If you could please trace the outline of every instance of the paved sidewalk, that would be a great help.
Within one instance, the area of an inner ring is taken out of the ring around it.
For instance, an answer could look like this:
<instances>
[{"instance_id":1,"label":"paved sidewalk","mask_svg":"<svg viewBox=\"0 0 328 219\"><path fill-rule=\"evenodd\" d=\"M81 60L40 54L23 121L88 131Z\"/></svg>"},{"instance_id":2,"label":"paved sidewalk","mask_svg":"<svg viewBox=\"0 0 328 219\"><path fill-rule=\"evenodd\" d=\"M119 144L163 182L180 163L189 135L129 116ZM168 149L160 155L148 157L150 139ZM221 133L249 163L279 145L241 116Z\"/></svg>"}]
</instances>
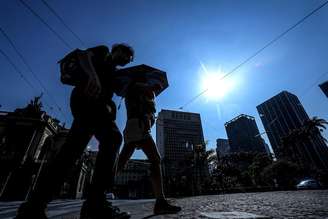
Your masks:
<instances>
[{"instance_id":1,"label":"paved sidewalk","mask_svg":"<svg viewBox=\"0 0 328 219\"><path fill-rule=\"evenodd\" d=\"M176 215L164 215L152 216L152 211L153 203L143 203L120 206L121 210L127 211L131 212L131 219L151 218L152 219L189 218L207 218L201 214L203 213L216 212L245 212L265 216L269 218L324 218L328 219L328 190L315 190L311 191L283 191L275 192L253 193L242 193L222 195L202 196L192 197L173 200L175 204L182 206L183 210ZM71 216L62 217L61 219L78 219L78 216L71 215Z\"/></svg>"}]
</instances>

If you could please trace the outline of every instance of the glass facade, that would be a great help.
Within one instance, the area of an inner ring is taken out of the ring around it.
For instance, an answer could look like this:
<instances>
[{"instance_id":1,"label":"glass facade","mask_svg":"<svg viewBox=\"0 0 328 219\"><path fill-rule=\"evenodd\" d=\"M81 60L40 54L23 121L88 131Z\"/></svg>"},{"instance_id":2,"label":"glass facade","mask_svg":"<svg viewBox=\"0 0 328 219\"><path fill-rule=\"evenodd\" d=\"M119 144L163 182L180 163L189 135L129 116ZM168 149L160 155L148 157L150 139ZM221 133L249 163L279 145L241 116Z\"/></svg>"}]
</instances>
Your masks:
<instances>
[{"instance_id":1,"label":"glass facade","mask_svg":"<svg viewBox=\"0 0 328 219\"><path fill-rule=\"evenodd\" d=\"M266 153L264 142L260 135L256 122L254 117L242 114L235 118L225 124L225 127L229 141L230 151L233 152L255 152Z\"/></svg>"},{"instance_id":2,"label":"glass facade","mask_svg":"<svg viewBox=\"0 0 328 219\"><path fill-rule=\"evenodd\" d=\"M193 151L193 146L197 145L201 145L205 147L204 140L203 132L200 115L201 114L185 112L169 110L161 110L158 115L158 118L156 122L156 143L161 156L165 161L165 175L174 175L178 173L178 168L179 164L185 157L189 153Z\"/></svg>"},{"instance_id":3,"label":"glass facade","mask_svg":"<svg viewBox=\"0 0 328 219\"><path fill-rule=\"evenodd\" d=\"M282 143L282 138L288 135L291 131L302 127L305 121L309 120L309 117L296 95L286 91L282 91L282 92L273 97L261 104L257 106L257 109L267 134L274 152L277 158L278 159L288 155L284 155L284 147ZM327 146L322 139L323 139L319 132L316 136L312 136L307 142L298 143L293 149L295 154L290 154L287 156L293 156L299 159L305 159L307 163L317 167L324 168L328 168L327 155L328 151Z\"/></svg>"}]
</instances>

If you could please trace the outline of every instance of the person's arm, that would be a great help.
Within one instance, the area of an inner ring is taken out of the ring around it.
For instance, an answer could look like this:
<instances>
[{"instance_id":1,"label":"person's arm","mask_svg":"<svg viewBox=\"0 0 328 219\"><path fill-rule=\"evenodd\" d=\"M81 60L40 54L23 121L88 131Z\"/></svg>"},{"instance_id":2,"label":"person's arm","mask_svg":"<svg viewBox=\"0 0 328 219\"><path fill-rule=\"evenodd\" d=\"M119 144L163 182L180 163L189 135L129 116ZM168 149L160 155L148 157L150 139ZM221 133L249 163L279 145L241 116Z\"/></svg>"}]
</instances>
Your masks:
<instances>
[{"instance_id":1,"label":"person's arm","mask_svg":"<svg viewBox=\"0 0 328 219\"><path fill-rule=\"evenodd\" d=\"M93 55L94 54L90 51L86 51L82 53L81 53L79 58L80 60L81 67L82 67L87 76L87 82L84 91L87 96L93 98L97 98L101 92L101 85L98 76L94 67L92 63L92 59L91 58Z\"/></svg>"}]
</instances>

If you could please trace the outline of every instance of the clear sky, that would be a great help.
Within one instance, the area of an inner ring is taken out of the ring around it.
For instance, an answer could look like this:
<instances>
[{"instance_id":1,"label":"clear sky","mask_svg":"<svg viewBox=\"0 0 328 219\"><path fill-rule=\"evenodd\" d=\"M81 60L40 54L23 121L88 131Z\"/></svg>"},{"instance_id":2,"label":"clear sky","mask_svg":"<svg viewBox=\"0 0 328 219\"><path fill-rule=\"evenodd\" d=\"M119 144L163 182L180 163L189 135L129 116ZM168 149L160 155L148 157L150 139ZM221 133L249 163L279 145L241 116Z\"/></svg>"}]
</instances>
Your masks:
<instances>
[{"instance_id":1,"label":"clear sky","mask_svg":"<svg viewBox=\"0 0 328 219\"><path fill-rule=\"evenodd\" d=\"M134 47L136 53L135 60L131 65L146 64L167 71L170 87L157 98L157 109L172 109L176 110L202 91L202 82L207 72L228 72L325 1L321 0L248 0L165 1L141 0L136 1L84 0L45 0L61 16L66 23L83 41L84 46L68 31L40 0L25 0L71 47L70 49L60 40L41 22L17 0L0 0L0 26L13 41L33 70L62 108L66 118L56 109L51 98L44 94L43 100L55 108L45 106L45 110L70 126L72 119L69 108L69 98L71 87L62 85L59 80L59 66L55 63L73 48L86 48L101 44L110 45L117 42L125 42ZM316 85L328 79L328 30L328 4L281 39L266 49L223 81L223 85L233 84L223 97L212 100L205 94L184 108L185 111L200 113L205 137L209 142L208 148L215 148L215 138L226 137L224 123L242 113L254 116L261 131L265 131L255 107L284 89L297 95L310 116L318 116L328 120L328 100ZM0 53L0 110L10 111L23 106L34 96L40 94L42 89L3 35L0 35L0 49L7 54L36 89L34 90L24 81L4 57ZM125 123L125 110L123 106L118 113L118 125L122 131ZM142 158L142 153L135 153L134 157ZM119 102L117 96L114 101ZM92 141L94 148L96 143Z\"/></svg>"}]
</instances>

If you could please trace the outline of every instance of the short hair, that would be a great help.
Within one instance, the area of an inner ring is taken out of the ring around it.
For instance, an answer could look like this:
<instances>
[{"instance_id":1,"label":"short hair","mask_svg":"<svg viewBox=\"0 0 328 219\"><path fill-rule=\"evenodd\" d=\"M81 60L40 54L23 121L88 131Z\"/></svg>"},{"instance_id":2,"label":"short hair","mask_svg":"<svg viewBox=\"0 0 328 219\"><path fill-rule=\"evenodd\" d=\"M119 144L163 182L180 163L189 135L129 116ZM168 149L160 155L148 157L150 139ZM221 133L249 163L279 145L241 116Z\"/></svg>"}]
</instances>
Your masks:
<instances>
[{"instance_id":1,"label":"short hair","mask_svg":"<svg viewBox=\"0 0 328 219\"><path fill-rule=\"evenodd\" d=\"M111 52L113 53L118 50L122 50L123 52L128 54L130 55L132 60L133 60L134 56L134 51L132 47L127 44L123 43L117 43L119 44L114 44L112 47Z\"/></svg>"}]
</instances>

